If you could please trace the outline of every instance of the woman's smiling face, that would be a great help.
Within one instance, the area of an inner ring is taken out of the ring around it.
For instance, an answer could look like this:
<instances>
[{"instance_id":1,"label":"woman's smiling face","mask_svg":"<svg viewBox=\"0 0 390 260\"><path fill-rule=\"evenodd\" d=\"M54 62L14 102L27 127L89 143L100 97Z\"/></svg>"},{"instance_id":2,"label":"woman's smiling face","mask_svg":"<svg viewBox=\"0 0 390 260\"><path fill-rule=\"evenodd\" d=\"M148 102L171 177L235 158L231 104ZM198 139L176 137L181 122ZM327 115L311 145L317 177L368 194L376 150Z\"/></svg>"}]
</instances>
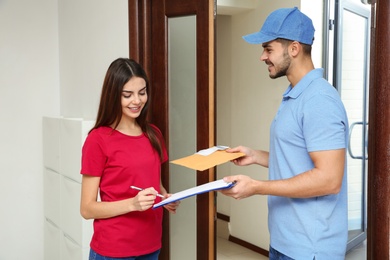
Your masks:
<instances>
[{"instance_id":1,"label":"woman's smiling face","mask_svg":"<svg viewBox=\"0 0 390 260\"><path fill-rule=\"evenodd\" d=\"M140 114L146 103L148 99L146 88L146 83L144 79L139 77L133 76L124 86L122 92L121 102L122 108L122 118L125 117L131 119L136 119Z\"/></svg>"}]
</instances>

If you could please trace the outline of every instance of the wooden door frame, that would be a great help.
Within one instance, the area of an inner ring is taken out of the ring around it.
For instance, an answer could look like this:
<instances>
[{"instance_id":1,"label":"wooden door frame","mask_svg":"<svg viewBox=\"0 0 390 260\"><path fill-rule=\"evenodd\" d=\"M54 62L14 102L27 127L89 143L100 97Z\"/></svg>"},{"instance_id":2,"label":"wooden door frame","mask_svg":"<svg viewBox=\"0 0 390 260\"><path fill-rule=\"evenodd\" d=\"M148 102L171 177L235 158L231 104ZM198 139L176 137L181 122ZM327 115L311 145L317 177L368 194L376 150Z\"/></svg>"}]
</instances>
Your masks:
<instances>
[{"instance_id":1,"label":"wooden door frame","mask_svg":"<svg viewBox=\"0 0 390 260\"><path fill-rule=\"evenodd\" d=\"M373 0L371 12L371 46L370 69L369 108L368 173L368 217L367 240L367 259L390 259L390 253L390 180L389 176L390 162L389 152L390 148L390 88L389 61L390 49L389 45L390 29L390 0Z\"/></svg>"},{"instance_id":2,"label":"wooden door frame","mask_svg":"<svg viewBox=\"0 0 390 260\"><path fill-rule=\"evenodd\" d=\"M197 36L197 63L196 67L197 87L197 100L207 100L208 106L197 106L197 151L215 145L216 122L215 115L215 38L214 0L158 0L153 4L153 0L128 0L129 14L129 56L137 61L144 67L154 91L159 87L158 96L152 93L151 112L150 120L159 127L166 138L167 147L169 147L168 110L168 90L167 56L165 56L162 63L152 61L153 51L166 54L167 37L166 30L158 30L152 28L157 25L152 23L153 12L167 11L165 17L196 14L199 18L196 23ZM197 235L196 244L197 260L216 259L216 252L215 227L216 219L215 192L198 195L196 204L197 214ZM164 210L163 233L163 247L161 252L160 259L170 259L169 246L169 214ZM215 168L201 172L197 171L197 186L215 180ZM169 163L165 163L162 168L162 181L165 188L169 191ZM158 33L166 42L153 42L152 31L154 36ZM182 9L191 10L185 14ZM200 35L207 35L207 37L198 37ZM164 23L167 28L167 18Z\"/></svg>"}]
</instances>

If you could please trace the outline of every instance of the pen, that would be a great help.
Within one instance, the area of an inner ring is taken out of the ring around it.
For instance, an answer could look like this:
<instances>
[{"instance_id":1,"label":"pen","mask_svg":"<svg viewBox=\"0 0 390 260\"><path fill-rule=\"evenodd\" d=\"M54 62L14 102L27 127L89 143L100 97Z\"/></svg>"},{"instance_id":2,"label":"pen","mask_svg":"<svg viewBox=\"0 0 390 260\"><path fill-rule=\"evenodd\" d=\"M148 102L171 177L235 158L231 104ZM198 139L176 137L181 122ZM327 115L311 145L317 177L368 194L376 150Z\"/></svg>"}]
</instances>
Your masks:
<instances>
[{"instance_id":1,"label":"pen","mask_svg":"<svg viewBox=\"0 0 390 260\"><path fill-rule=\"evenodd\" d=\"M130 186L130 188L141 191L145 189L143 189L135 186ZM164 196L158 193L155 195L161 198L164 198Z\"/></svg>"}]
</instances>

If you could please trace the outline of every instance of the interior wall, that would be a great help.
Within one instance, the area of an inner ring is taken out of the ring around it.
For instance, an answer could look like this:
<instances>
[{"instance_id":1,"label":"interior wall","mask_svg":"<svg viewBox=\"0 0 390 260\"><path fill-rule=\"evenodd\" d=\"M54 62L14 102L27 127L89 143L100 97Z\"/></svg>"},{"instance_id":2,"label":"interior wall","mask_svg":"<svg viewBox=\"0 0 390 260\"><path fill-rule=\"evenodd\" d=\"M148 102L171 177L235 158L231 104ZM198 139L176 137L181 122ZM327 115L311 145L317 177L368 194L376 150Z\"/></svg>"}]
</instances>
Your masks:
<instances>
[{"instance_id":1,"label":"interior wall","mask_svg":"<svg viewBox=\"0 0 390 260\"><path fill-rule=\"evenodd\" d=\"M102 85L105 74L108 67L113 60L119 57L129 57L128 9L127 0L117 0L113 1L101 0L58 0L59 4L59 38L60 76L61 92L60 90L61 115L65 117L80 117L86 119L95 119Z\"/></svg>"},{"instance_id":2,"label":"interior wall","mask_svg":"<svg viewBox=\"0 0 390 260\"><path fill-rule=\"evenodd\" d=\"M259 60L263 48L259 45L252 45L245 42L242 36L259 30L269 13L279 8L296 6L313 19L316 32L312 55L316 67L321 67L322 59L322 1L295 0L291 1L277 0L272 2L266 1L261 1L256 9L230 16L218 16L217 21L217 143L234 147L238 145L248 146L257 149L269 150L269 131L270 125L281 101L282 95L289 83L285 77L273 80L269 78L266 66ZM267 196L253 196L239 201L217 194L217 211L230 217L229 229L230 235L265 249L269 247ZM229 175L243 174L259 180L268 179L268 169L256 165L244 167L239 167L229 163L217 167L217 179Z\"/></svg>"},{"instance_id":3,"label":"interior wall","mask_svg":"<svg viewBox=\"0 0 390 260\"><path fill-rule=\"evenodd\" d=\"M1 124L0 133L0 191L1 203L0 226L0 259L43 259L43 190L41 120L43 114L59 115L59 69L58 46L58 23L57 2L50 0L40 0L34 1L21 0L17 1L0 1L0 87L1 91L0 100L0 120Z\"/></svg>"},{"instance_id":4,"label":"interior wall","mask_svg":"<svg viewBox=\"0 0 390 260\"><path fill-rule=\"evenodd\" d=\"M47 116L59 117L57 116L95 118L103 77L109 63L118 56L128 56L128 39L127 0L108 1L104 0L86 0L82 1L66 0L38 0L34 1L24 0L12 1L0 0L0 90L0 121L2 125L0 132L0 192L2 207L0 218L0 259L14 260L21 259L43 259L43 175L42 142L42 117Z\"/></svg>"}]
</instances>

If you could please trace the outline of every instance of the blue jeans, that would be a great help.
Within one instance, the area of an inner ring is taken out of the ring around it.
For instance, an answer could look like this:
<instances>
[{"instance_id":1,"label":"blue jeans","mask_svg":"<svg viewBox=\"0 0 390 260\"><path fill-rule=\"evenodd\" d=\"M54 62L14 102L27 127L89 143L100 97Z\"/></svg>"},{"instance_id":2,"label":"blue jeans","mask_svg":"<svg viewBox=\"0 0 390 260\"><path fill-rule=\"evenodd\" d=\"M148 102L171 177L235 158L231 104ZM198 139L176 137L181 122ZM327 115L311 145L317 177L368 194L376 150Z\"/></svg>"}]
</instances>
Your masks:
<instances>
[{"instance_id":1,"label":"blue jeans","mask_svg":"<svg viewBox=\"0 0 390 260\"><path fill-rule=\"evenodd\" d=\"M124 257L106 257L96 253L92 248L90 249L89 260L158 260L158 255L159 257L160 250L158 250L152 253L145 255L140 256Z\"/></svg>"},{"instance_id":2,"label":"blue jeans","mask_svg":"<svg viewBox=\"0 0 390 260\"><path fill-rule=\"evenodd\" d=\"M293 260L295 259L291 258L276 250L270 246L269 251L269 259L272 260Z\"/></svg>"},{"instance_id":3,"label":"blue jeans","mask_svg":"<svg viewBox=\"0 0 390 260\"><path fill-rule=\"evenodd\" d=\"M270 246L269 253L269 259L272 260L293 260L295 259L291 258L276 250ZM315 260L315 257L312 259Z\"/></svg>"}]
</instances>

